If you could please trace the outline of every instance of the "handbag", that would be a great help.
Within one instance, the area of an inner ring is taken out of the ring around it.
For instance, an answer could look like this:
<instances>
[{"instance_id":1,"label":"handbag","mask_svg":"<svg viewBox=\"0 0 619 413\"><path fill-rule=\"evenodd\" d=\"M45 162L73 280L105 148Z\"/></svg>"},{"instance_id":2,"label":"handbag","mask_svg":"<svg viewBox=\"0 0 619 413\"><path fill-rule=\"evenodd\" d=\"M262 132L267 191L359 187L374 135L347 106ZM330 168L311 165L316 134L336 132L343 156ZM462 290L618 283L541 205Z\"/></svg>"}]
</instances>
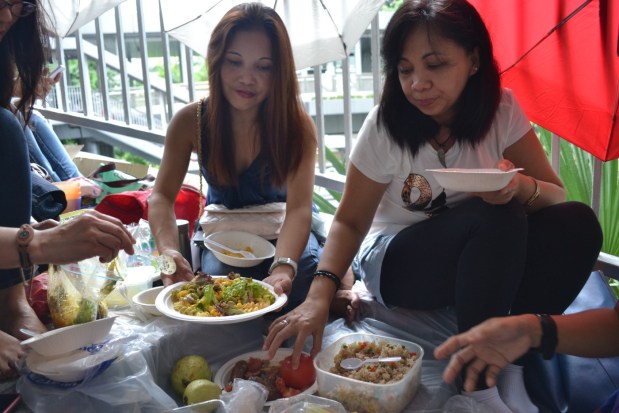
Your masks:
<instances>
[{"instance_id":1,"label":"handbag","mask_svg":"<svg viewBox=\"0 0 619 413\"><path fill-rule=\"evenodd\" d=\"M142 219L148 220L148 199L152 192L152 188L147 190L127 191L120 193L107 195L96 205L95 210L100 212L117 218L126 225L137 223ZM200 205L199 203L201 198L198 189L190 185L183 184L180 189L174 204L174 211L177 219L183 219L189 222L190 237L193 232L195 224L199 217Z\"/></svg>"},{"instance_id":2,"label":"handbag","mask_svg":"<svg viewBox=\"0 0 619 413\"><path fill-rule=\"evenodd\" d=\"M205 236L215 232L224 231L243 231L258 235L269 240L277 239L281 230L285 219L286 203L282 202L274 202L266 204L249 206L235 209L229 209L222 205L216 204L211 204L205 207L205 211L200 220L200 224Z\"/></svg>"},{"instance_id":3,"label":"handbag","mask_svg":"<svg viewBox=\"0 0 619 413\"><path fill-rule=\"evenodd\" d=\"M153 175L148 174L141 178L134 177L126 173L116 169L116 165L113 161L100 166L87 177L101 187L102 193L96 200L98 204L106 195L120 193L128 191L137 191L151 188L155 179Z\"/></svg>"},{"instance_id":4,"label":"handbag","mask_svg":"<svg viewBox=\"0 0 619 413\"><path fill-rule=\"evenodd\" d=\"M210 204L204 208L204 214L200 208L200 225L204 233L205 237L214 232L231 230L248 232L260 236L269 240L277 239L283 225L285 218L286 206L286 202L273 202L267 204L247 206L242 208L229 209L223 205L215 204ZM197 122L196 126L197 134L197 147L199 165L203 165L202 156L200 122L204 100L198 100L197 111ZM202 185L203 179L201 166L199 167L200 187L200 205L203 205L202 200Z\"/></svg>"}]
</instances>

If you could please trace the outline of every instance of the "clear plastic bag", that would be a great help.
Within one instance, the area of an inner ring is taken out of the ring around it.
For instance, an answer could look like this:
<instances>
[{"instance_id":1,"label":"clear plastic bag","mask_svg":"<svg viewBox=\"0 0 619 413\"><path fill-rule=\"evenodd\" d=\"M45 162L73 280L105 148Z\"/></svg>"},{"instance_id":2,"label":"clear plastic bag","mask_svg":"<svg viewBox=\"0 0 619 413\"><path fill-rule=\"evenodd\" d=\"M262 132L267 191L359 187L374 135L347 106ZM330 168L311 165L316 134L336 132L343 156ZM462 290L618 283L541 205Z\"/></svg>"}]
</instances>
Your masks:
<instances>
[{"instance_id":1,"label":"clear plastic bag","mask_svg":"<svg viewBox=\"0 0 619 413\"><path fill-rule=\"evenodd\" d=\"M62 265L50 265L48 273L48 294L47 299L53 325L57 328L93 321L107 316L107 307L104 302L105 297L112 291L117 281L124 278L126 270L118 258L108 263L103 264L99 262L98 257L94 257L77 263Z\"/></svg>"},{"instance_id":2,"label":"clear plastic bag","mask_svg":"<svg viewBox=\"0 0 619 413\"><path fill-rule=\"evenodd\" d=\"M272 403L268 413L347 413L347 412L343 405L336 401L313 395L305 395L301 394L290 398L276 400Z\"/></svg>"}]
</instances>

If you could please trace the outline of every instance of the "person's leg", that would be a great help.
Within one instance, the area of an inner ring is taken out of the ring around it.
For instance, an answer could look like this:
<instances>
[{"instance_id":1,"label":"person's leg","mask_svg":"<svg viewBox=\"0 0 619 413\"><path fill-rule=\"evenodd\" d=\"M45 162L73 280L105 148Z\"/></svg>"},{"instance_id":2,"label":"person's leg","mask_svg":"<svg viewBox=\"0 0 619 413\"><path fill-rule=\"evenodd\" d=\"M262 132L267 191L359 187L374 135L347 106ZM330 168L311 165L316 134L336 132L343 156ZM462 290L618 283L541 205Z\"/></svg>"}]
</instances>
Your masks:
<instances>
[{"instance_id":1,"label":"person's leg","mask_svg":"<svg viewBox=\"0 0 619 413\"><path fill-rule=\"evenodd\" d=\"M58 177L60 181L65 181L72 178L76 178L82 176L67 152L62 143L49 123L43 117L36 113L31 116L30 124L32 127L32 132L40 150L51 166L51 168Z\"/></svg>"},{"instance_id":2,"label":"person's leg","mask_svg":"<svg viewBox=\"0 0 619 413\"><path fill-rule=\"evenodd\" d=\"M571 303L582 289L590 274L601 249L603 237L601 228L596 216L589 206L577 202L566 202L545 208L528 216L529 228L526 265L523 279L512 307L512 314L533 313L561 314Z\"/></svg>"},{"instance_id":3,"label":"person's leg","mask_svg":"<svg viewBox=\"0 0 619 413\"><path fill-rule=\"evenodd\" d=\"M455 304L459 331L465 331L488 318L508 314L524 270L527 229L526 217L522 207L514 201L506 205L498 206L488 204L479 198L474 198L437 216L408 227L397 234L388 246L382 265L380 286L386 304L422 310L429 310Z\"/></svg>"}]
</instances>

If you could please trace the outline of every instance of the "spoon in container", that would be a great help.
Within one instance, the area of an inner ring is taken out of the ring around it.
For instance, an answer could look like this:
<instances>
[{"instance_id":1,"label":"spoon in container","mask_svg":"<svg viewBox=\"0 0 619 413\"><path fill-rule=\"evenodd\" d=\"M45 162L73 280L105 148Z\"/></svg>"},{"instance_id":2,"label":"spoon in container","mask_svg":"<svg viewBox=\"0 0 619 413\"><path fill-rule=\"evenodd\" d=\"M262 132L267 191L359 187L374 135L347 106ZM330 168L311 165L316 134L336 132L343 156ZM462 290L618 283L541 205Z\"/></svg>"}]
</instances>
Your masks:
<instances>
[{"instance_id":1,"label":"spoon in container","mask_svg":"<svg viewBox=\"0 0 619 413\"><path fill-rule=\"evenodd\" d=\"M397 356L398 357L391 357L368 359L363 360L356 358L349 358L343 359L340 363L340 367L350 370L358 369L358 368L367 363L373 363L386 362L384 363L393 362L397 362L401 360L401 357Z\"/></svg>"},{"instance_id":2,"label":"spoon in container","mask_svg":"<svg viewBox=\"0 0 619 413\"><path fill-rule=\"evenodd\" d=\"M236 250L219 243L210 239L206 238L204 238L203 242L210 245L215 247L221 250L223 250L219 252L225 253L227 252L235 254L240 254L243 258L248 259L252 259L256 258L254 254L248 251L240 250Z\"/></svg>"}]
</instances>

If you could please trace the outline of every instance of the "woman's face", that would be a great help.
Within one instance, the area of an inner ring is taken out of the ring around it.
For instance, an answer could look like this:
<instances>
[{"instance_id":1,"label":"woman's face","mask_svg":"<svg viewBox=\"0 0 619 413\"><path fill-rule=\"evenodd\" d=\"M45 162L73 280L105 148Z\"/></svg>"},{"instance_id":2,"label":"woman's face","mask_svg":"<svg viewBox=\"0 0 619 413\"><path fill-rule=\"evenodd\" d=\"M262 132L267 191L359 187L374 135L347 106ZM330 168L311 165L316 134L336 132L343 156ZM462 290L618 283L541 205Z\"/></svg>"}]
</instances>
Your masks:
<instances>
[{"instance_id":1,"label":"woman's face","mask_svg":"<svg viewBox=\"0 0 619 413\"><path fill-rule=\"evenodd\" d=\"M239 31L234 35L224 56L224 60L221 69L221 76L224 96L234 110L245 112L257 112L260 105L267 97L271 90L273 61L270 40L263 30Z\"/></svg>"},{"instance_id":2,"label":"woman's face","mask_svg":"<svg viewBox=\"0 0 619 413\"><path fill-rule=\"evenodd\" d=\"M410 103L426 115L431 117L442 125L449 125L455 116L456 104L470 77L475 74L478 68L478 52L469 54L461 46L450 40L434 34L429 38L427 28L421 25L410 33L405 41L398 66L399 79L403 92Z\"/></svg>"},{"instance_id":3,"label":"woman's face","mask_svg":"<svg viewBox=\"0 0 619 413\"><path fill-rule=\"evenodd\" d=\"M13 17L10 7L5 2L0 0L0 6L5 6L0 9L0 41L1 43L6 34L15 22L17 21L18 17ZM21 3L21 0L8 0L12 4Z\"/></svg>"}]
</instances>

